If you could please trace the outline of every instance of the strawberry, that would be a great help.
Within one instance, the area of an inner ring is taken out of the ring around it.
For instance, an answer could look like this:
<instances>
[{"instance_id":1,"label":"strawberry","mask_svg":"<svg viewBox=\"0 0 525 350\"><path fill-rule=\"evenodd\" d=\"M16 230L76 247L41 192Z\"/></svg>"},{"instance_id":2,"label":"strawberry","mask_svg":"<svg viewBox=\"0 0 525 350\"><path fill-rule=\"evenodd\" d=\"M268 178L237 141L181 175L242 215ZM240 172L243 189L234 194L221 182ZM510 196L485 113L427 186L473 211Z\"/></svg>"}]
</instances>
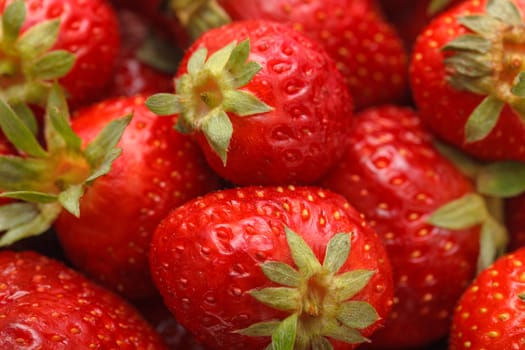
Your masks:
<instances>
[{"instance_id":1,"label":"strawberry","mask_svg":"<svg viewBox=\"0 0 525 350\"><path fill-rule=\"evenodd\" d=\"M151 326L141 317L137 310L121 298L95 284L77 272L57 261L29 251L15 253L11 251L0 251L0 325L0 348L7 349L138 349L157 350L166 348Z\"/></svg>"},{"instance_id":2,"label":"strawberry","mask_svg":"<svg viewBox=\"0 0 525 350\"><path fill-rule=\"evenodd\" d=\"M525 137L525 124L523 120L523 95L525 60L519 49L525 42L525 25L522 18L525 0L498 0L488 1L468 0L435 17L419 36L416 42L410 66L410 79L415 103L422 118L436 135L475 157L491 161L512 160L525 161L525 147L520 143Z\"/></svg>"},{"instance_id":3,"label":"strawberry","mask_svg":"<svg viewBox=\"0 0 525 350\"><path fill-rule=\"evenodd\" d=\"M184 56L177 74L176 95L166 94L154 95L147 100L148 107L158 114L181 113L176 125L179 131L193 134L201 146L211 167L224 178L238 185L295 183L306 184L316 180L341 158L345 142L344 132L352 126L352 99L334 62L318 44L286 25L267 21L238 21L223 27L209 31L197 40Z\"/></svg>"},{"instance_id":4,"label":"strawberry","mask_svg":"<svg viewBox=\"0 0 525 350\"><path fill-rule=\"evenodd\" d=\"M219 0L217 1L232 20L260 19L284 22L320 43L337 64L353 97L356 109L385 103L404 102L408 94L408 59L402 40L396 31L383 15L378 6L376 0L315 0L311 1L293 0Z\"/></svg>"},{"instance_id":5,"label":"strawberry","mask_svg":"<svg viewBox=\"0 0 525 350\"><path fill-rule=\"evenodd\" d=\"M464 289L475 273L479 249L479 224L486 223L486 231L490 231L492 226L500 227L488 216L480 196L473 192L473 186L465 176L437 151L431 142L431 135L423 127L415 111L409 107L381 106L364 110L356 115L354 127L348 135L350 145L343 160L321 181L321 185L342 195L361 212L381 237L391 260L395 286L395 300L393 308L384 328L373 335L371 347L377 349L400 348L420 348L447 335L454 305ZM490 253L491 244L486 245Z\"/></svg>"},{"instance_id":6,"label":"strawberry","mask_svg":"<svg viewBox=\"0 0 525 350\"><path fill-rule=\"evenodd\" d=\"M93 101L111 78L120 43L116 15L109 3L105 0L0 0L0 12L4 29L0 38L1 46L2 83L3 95L11 104L26 103L43 105L47 96L46 91L57 77L68 94L68 99L73 107Z\"/></svg>"},{"instance_id":7,"label":"strawberry","mask_svg":"<svg viewBox=\"0 0 525 350\"><path fill-rule=\"evenodd\" d=\"M369 228L360 215L339 195L314 187L254 187L228 189L211 193L186 203L172 211L159 225L152 240L150 258L152 274L168 308L174 313L176 319L205 345L213 349L262 349L271 343L270 347L289 350L314 348L353 349L380 327L391 306L391 277L389 264L378 236Z\"/></svg>"},{"instance_id":8,"label":"strawberry","mask_svg":"<svg viewBox=\"0 0 525 350\"><path fill-rule=\"evenodd\" d=\"M105 100L92 106L77 110L73 118L72 128L87 145L104 125L124 115L133 113L133 119L124 132L118 145L123 153L114 161L112 168L105 176L98 179L86 190L80 201L79 216L64 210L56 221L54 226L66 254L74 266L110 288L130 298L148 297L156 291L150 279L147 254L150 240L155 228L162 218L173 208L196 196L218 188L221 184L218 177L208 167L199 149L188 136L176 132L172 127L174 117L157 117L144 106L144 97L137 96Z\"/></svg>"},{"instance_id":9,"label":"strawberry","mask_svg":"<svg viewBox=\"0 0 525 350\"><path fill-rule=\"evenodd\" d=\"M466 349L522 349L525 342L525 248L521 248L499 259L490 267L479 274L462 296L455 310L449 345L449 350Z\"/></svg>"}]
</instances>

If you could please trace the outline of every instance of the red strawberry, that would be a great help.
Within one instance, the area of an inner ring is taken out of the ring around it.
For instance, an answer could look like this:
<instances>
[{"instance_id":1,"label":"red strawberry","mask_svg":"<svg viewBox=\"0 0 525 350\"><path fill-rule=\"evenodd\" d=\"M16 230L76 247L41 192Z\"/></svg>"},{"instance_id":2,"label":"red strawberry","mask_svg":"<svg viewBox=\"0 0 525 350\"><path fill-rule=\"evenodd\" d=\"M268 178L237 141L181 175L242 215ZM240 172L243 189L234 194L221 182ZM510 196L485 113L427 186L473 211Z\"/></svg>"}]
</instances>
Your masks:
<instances>
[{"instance_id":1,"label":"red strawberry","mask_svg":"<svg viewBox=\"0 0 525 350\"><path fill-rule=\"evenodd\" d=\"M392 263L395 285L395 300L393 308L384 328L372 337L372 347L377 349L400 348L420 348L447 335L454 304L475 273L479 247L479 223L487 219L480 197L473 194L473 187L467 178L435 149L431 142L431 136L422 126L418 117L412 109L398 106L382 106L365 110L357 115L353 130L347 135L351 143L344 158L322 181L322 185L345 196L365 217L383 240ZM432 214L447 204L453 206L451 210L454 220L440 219Z\"/></svg>"},{"instance_id":2,"label":"red strawberry","mask_svg":"<svg viewBox=\"0 0 525 350\"><path fill-rule=\"evenodd\" d=\"M177 320L203 343L213 349L262 349L270 343L283 349L314 348L353 349L381 325L391 306L391 279L389 263L378 237L366 224L360 215L340 196L315 187L278 187L247 187L219 191L188 202L174 210L158 227L152 241L150 259L153 276L167 306L174 314Z\"/></svg>"},{"instance_id":3,"label":"red strawberry","mask_svg":"<svg viewBox=\"0 0 525 350\"><path fill-rule=\"evenodd\" d=\"M180 112L177 127L179 131L193 133L199 142L212 168L225 178L236 184L270 184L295 183L306 184L316 180L341 158L345 143L345 133L352 125L352 101L342 77L333 61L318 44L286 25L267 21L238 21L226 26L209 31L193 44L184 57L177 75L176 88L177 95L154 95L148 101L148 106L159 115Z\"/></svg>"},{"instance_id":4,"label":"red strawberry","mask_svg":"<svg viewBox=\"0 0 525 350\"><path fill-rule=\"evenodd\" d=\"M320 43L337 64L354 99L356 109L385 103L404 102L408 94L408 61L403 42L393 27L382 14L375 0L315 0L311 1L295 0L221 0L217 1L232 20L262 19L288 23L296 29Z\"/></svg>"},{"instance_id":5,"label":"red strawberry","mask_svg":"<svg viewBox=\"0 0 525 350\"><path fill-rule=\"evenodd\" d=\"M150 296L156 291L150 279L147 254L150 240L156 226L171 209L194 197L220 187L219 179L208 167L198 147L188 137L173 130L174 117L157 117L144 106L144 97L136 96L106 100L95 105L77 111L72 123L72 128L85 143L91 141L104 124L133 112L133 119L125 131L118 145L122 150L122 154L115 161L109 173L95 181L86 191L81 199L78 218L65 210L56 221L55 228L66 254L75 266L109 287L131 298Z\"/></svg>"},{"instance_id":6,"label":"red strawberry","mask_svg":"<svg viewBox=\"0 0 525 350\"><path fill-rule=\"evenodd\" d=\"M11 103L23 102L43 104L46 98L45 89L53 79L58 78L68 94L68 99L73 106L93 101L111 78L120 43L118 31L118 24L115 12L106 0L0 0L0 13L4 22L8 24L9 31L3 31L1 56L2 66L10 68L2 72L2 88L10 87L4 93Z\"/></svg>"},{"instance_id":7,"label":"red strawberry","mask_svg":"<svg viewBox=\"0 0 525 350\"><path fill-rule=\"evenodd\" d=\"M525 58L519 49L525 42L525 25L522 18L525 0L500 0L488 1L468 0L441 14L430 23L417 39L410 68L410 78L415 102L421 116L424 120L437 135L474 156L487 160L525 160L525 146L521 143L525 136L525 124L523 120L525 114L523 86L525 81L522 73L525 69Z\"/></svg>"},{"instance_id":8,"label":"red strawberry","mask_svg":"<svg viewBox=\"0 0 525 350\"><path fill-rule=\"evenodd\" d=\"M490 267L479 274L462 296L455 310L453 324L451 329L449 350L470 349L523 349L525 338L525 248L522 248L499 259Z\"/></svg>"},{"instance_id":9,"label":"red strawberry","mask_svg":"<svg viewBox=\"0 0 525 350\"><path fill-rule=\"evenodd\" d=\"M9 251L0 251L0 348L5 349L144 349L152 350L166 349L157 334L132 306L119 297L100 287L73 270L56 261L29 251L17 253Z\"/></svg>"}]
</instances>

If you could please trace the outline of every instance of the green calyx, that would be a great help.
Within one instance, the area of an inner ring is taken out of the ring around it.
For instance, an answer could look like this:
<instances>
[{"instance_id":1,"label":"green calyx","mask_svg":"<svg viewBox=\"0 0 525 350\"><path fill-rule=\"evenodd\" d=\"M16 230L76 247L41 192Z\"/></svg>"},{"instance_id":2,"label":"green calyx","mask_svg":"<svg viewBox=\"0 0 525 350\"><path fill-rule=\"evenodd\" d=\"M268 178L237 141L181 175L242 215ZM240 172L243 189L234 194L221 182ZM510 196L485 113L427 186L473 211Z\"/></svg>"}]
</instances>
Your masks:
<instances>
[{"instance_id":1,"label":"green calyx","mask_svg":"<svg viewBox=\"0 0 525 350\"><path fill-rule=\"evenodd\" d=\"M501 111L506 104L513 108L525 123L525 57L523 53L525 49L525 24L517 7L512 0L488 0L485 14L475 14L458 17L459 22L472 32L458 37L444 46L442 50L454 52L445 59L448 82L456 89L486 96L470 115L465 126L465 140L469 143L484 139L494 128L499 118Z\"/></svg>"},{"instance_id":2,"label":"green calyx","mask_svg":"<svg viewBox=\"0 0 525 350\"><path fill-rule=\"evenodd\" d=\"M453 0L431 0L428 5L427 8L427 15L432 16L436 15L439 12L446 8L452 1Z\"/></svg>"},{"instance_id":3,"label":"green calyx","mask_svg":"<svg viewBox=\"0 0 525 350\"><path fill-rule=\"evenodd\" d=\"M26 9L24 0L14 0L5 10L1 17L0 46L0 97L11 105L28 104L34 104L44 107L48 92L55 80L64 76L71 70L75 62L75 56L71 53L64 50L51 50L58 38L60 23L58 19L49 20L38 23L20 35L20 31L26 17Z\"/></svg>"},{"instance_id":4,"label":"green calyx","mask_svg":"<svg viewBox=\"0 0 525 350\"><path fill-rule=\"evenodd\" d=\"M47 101L44 132L46 148L42 147L36 137L33 126L37 124L29 108L13 108L0 99L0 128L7 138L23 156L4 155L0 157L0 196L17 199L23 202L0 207L0 232L6 231L0 240L0 246L11 243L22 238L44 232L52 223L62 208L76 216L80 216L79 201L84 192L85 186L90 184L97 178L108 173L114 160L120 155L121 150L116 146L132 116L127 116L111 122L99 133L97 137L83 149L81 140L70 127L68 107L64 95L56 83L51 89ZM20 219L8 220L2 218L2 212L8 219L13 210L20 212L27 211L27 215L19 215Z\"/></svg>"},{"instance_id":5,"label":"green calyx","mask_svg":"<svg viewBox=\"0 0 525 350\"><path fill-rule=\"evenodd\" d=\"M196 39L205 32L212 28L216 28L231 22L231 18L217 2L216 0L169 0L169 6L173 14L174 13L192 40Z\"/></svg>"},{"instance_id":6,"label":"green calyx","mask_svg":"<svg viewBox=\"0 0 525 350\"><path fill-rule=\"evenodd\" d=\"M251 336L268 336L272 339L271 343L266 349L280 350L333 349L328 338L355 344L369 341L359 331L372 325L380 318L373 306L367 302L350 300L368 284L374 272L369 270L356 270L337 274L348 258L350 251L350 233L342 233L335 235L330 241L327 246L323 263L321 264L307 243L296 233L285 226L286 236L293 260L298 269L277 261L262 263L261 268L268 279L283 286L251 290L251 295L260 302L273 308L289 312L289 316L283 320L273 320L257 323L238 331L241 334Z\"/></svg>"},{"instance_id":7,"label":"green calyx","mask_svg":"<svg viewBox=\"0 0 525 350\"><path fill-rule=\"evenodd\" d=\"M179 114L176 126L177 130L184 133L199 131L204 134L210 146L222 160L223 164L227 164L227 152L233 132L233 126L228 112L238 117L245 117L267 112L273 109L253 94L240 89L251 81L261 68L259 64L253 61L247 61L250 51L250 43L248 38L239 44L234 42L215 52L207 58L208 53L206 48L200 48L188 60L187 68L188 72L176 80L176 95L164 93L154 95L147 99L146 104L149 109L159 115L166 115Z\"/></svg>"}]
</instances>

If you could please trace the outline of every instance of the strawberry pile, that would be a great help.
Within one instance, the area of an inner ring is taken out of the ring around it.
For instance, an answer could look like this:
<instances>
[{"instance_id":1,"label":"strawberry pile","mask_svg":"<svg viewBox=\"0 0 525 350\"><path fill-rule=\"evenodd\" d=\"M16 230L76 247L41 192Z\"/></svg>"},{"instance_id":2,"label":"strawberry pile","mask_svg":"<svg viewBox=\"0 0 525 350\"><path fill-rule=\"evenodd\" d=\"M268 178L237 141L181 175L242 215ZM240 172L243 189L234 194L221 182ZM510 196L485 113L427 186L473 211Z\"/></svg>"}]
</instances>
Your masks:
<instances>
[{"instance_id":1,"label":"strawberry pile","mask_svg":"<svg viewBox=\"0 0 525 350\"><path fill-rule=\"evenodd\" d=\"M153 0L0 0L0 349L71 349L300 350L357 349L400 350L525 349L525 0Z\"/></svg>"}]
</instances>

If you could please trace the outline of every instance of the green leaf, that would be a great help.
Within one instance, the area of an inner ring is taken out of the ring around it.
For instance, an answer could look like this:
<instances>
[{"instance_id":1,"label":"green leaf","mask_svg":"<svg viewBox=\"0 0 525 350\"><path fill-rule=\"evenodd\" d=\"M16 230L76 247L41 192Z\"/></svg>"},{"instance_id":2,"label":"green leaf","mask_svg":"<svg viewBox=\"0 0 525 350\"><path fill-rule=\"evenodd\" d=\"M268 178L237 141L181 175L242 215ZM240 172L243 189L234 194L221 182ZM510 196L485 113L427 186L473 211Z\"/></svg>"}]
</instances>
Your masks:
<instances>
[{"instance_id":1,"label":"green leaf","mask_svg":"<svg viewBox=\"0 0 525 350\"><path fill-rule=\"evenodd\" d=\"M120 156L122 152L122 148L115 148L108 152L103 160L97 168L96 167L87 179L86 178L86 183L90 183L96 179L100 177L109 173L112 167L114 161Z\"/></svg>"},{"instance_id":2,"label":"green leaf","mask_svg":"<svg viewBox=\"0 0 525 350\"><path fill-rule=\"evenodd\" d=\"M39 213L35 205L31 203L16 202L14 203L7 204L0 206L0 231L5 231L13 228L31 220Z\"/></svg>"},{"instance_id":3,"label":"green leaf","mask_svg":"<svg viewBox=\"0 0 525 350\"><path fill-rule=\"evenodd\" d=\"M300 272L303 276L308 277L312 276L315 272L320 270L321 266L317 258L313 252L308 244L298 234L294 232L289 228L285 226L285 232L287 241L294 261Z\"/></svg>"},{"instance_id":4,"label":"green leaf","mask_svg":"<svg viewBox=\"0 0 525 350\"><path fill-rule=\"evenodd\" d=\"M487 13L492 16L501 20L507 24L514 26L523 26L523 19L519 10L516 6L513 1L503 0L492 0L487 2Z\"/></svg>"},{"instance_id":5,"label":"green leaf","mask_svg":"<svg viewBox=\"0 0 525 350\"><path fill-rule=\"evenodd\" d=\"M7 191L33 190L45 184L42 183L42 176L44 176L50 171L49 166L49 162L43 159L33 158L25 158L9 156L0 156L0 189Z\"/></svg>"},{"instance_id":6,"label":"green leaf","mask_svg":"<svg viewBox=\"0 0 525 350\"><path fill-rule=\"evenodd\" d=\"M500 101L495 97L488 95L474 110L469 117L465 126L465 134L466 142L470 143L482 140L493 130L499 118L500 113L504 106L504 102Z\"/></svg>"},{"instance_id":7,"label":"green leaf","mask_svg":"<svg viewBox=\"0 0 525 350\"><path fill-rule=\"evenodd\" d=\"M33 112L26 104L21 103L10 106L15 113L31 132L34 135L36 135L38 130L38 124Z\"/></svg>"},{"instance_id":8,"label":"green leaf","mask_svg":"<svg viewBox=\"0 0 525 350\"><path fill-rule=\"evenodd\" d=\"M297 330L298 314L292 314L284 320L279 325L272 335L272 345L274 350L293 350L294 348L295 341Z\"/></svg>"},{"instance_id":9,"label":"green leaf","mask_svg":"<svg viewBox=\"0 0 525 350\"><path fill-rule=\"evenodd\" d=\"M507 198L519 195L525 192L525 163L510 161L502 161L490 163L481 169L477 177L477 189L480 193L501 198Z\"/></svg>"},{"instance_id":10,"label":"green leaf","mask_svg":"<svg viewBox=\"0 0 525 350\"><path fill-rule=\"evenodd\" d=\"M360 332L355 329L334 323L327 327L324 333L328 337L351 344L357 344L362 343L370 341L363 336Z\"/></svg>"},{"instance_id":11,"label":"green leaf","mask_svg":"<svg viewBox=\"0 0 525 350\"><path fill-rule=\"evenodd\" d=\"M488 39L478 35L472 34L466 34L457 37L449 42L444 46L443 45L443 50L466 50L473 51L479 53L485 53L489 51L492 47L492 43Z\"/></svg>"},{"instance_id":12,"label":"green leaf","mask_svg":"<svg viewBox=\"0 0 525 350\"><path fill-rule=\"evenodd\" d=\"M59 29L60 23L60 19L54 19L41 22L33 26L23 33L16 43L16 46L23 58L33 58L38 57L52 48L58 38Z\"/></svg>"},{"instance_id":13,"label":"green leaf","mask_svg":"<svg viewBox=\"0 0 525 350\"><path fill-rule=\"evenodd\" d=\"M67 118L65 118L66 113L62 110L54 106L48 106L48 116L50 126L53 126L53 135L50 130L48 140L48 148L53 149L64 147L74 151L80 152L82 145L82 139L73 131Z\"/></svg>"},{"instance_id":14,"label":"green leaf","mask_svg":"<svg viewBox=\"0 0 525 350\"><path fill-rule=\"evenodd\" d=\"M218 109L214 109L209 114L202 122L201 128L210 146L219 157L225 166L227 162L227 152L233 132L233 126L227 114L223 111Z\"/></svg>"},{"instance_id":15,"label":"green leaf","mask_svg":"<svg viewBox=\"0 0 525 350\"><path fill-rule=\"evenodd\" d=\"M280 325L281 321L269 321L265 322L262 322L251 325L248 327L241 330L237 331L237 333L244 335L256 337L261 336L271 336L277 327Z\"/></svg>"},{"instance_id":16,"label":"green leaf","mask_svg":"<svg viewBox=\"0 0 525 350\"><path fill-rule=\"evenodd\" d=\"M7 6L2 17L2 40L8 45L16 41L22 26L25 21L26 15L26 9L25 4L23 0L17 0L12 2L9 6Z\"/></svg>"},{"instance_id":17,"label":"green leaf","mask_svg":"<svg viewBox=\"0 0 525 350\"><path fill-rule=\"evenodd\" d=\"M254 61L251 61L240 67L235 67L231 69L231 74L226 80L229 86L233 88L239 88L244 86L250 82L258 72L262 69L261 65Z\"/></svg>"},{"instance_id":18,"label":"green leaf","mask_svg":"<svg viewBox=\"0 0 525 350\"><path fill-rule=\"evenodd\" d=\"M379 318L379 316L374 308L370 303L362 301L350 301L340 305L337 311L337 319L341 322L347 326L351 328L363 329L368 327L375 323Z\"/></svg>"},{"instance_id":19,"label":"green leaf","mask_svg":"<svg viewBox=\"0 0 525 350\"><path fill-rule=\"evenodd\" d=\"M300 276L298 272L288 265L280 262L267 262L260 265L262 269L264 274L272 281L279 284L292 287L298 287L300 280Z\"/></svg>"},{"instance_id":20,"label":"green leaf","mask_svg":"<svg viewBox=\"0 0 525 350\"><path fill-rule=\"evenodd\" d=\"M279 287L267 287L269 288L257 289L253 290L249 292L252 296L260 302L275 309L287 311L293 310L297 310L299 307L300 299L300 295L299 291L295 288Z\"/></svg>"},{"instance_id":21,"label":"green leaf","mask_svg":"<svg viewBox=\"0 0 525 350\"><path fill-rule=\"evenodd\" d=\"M7 103L0 99L0 127L8 140L21 151L31 156L38 157L46 157L47 153L38 142L32 132L23 120L15 114L15 113Z\"/></svg>"},{"instance_id":22,"label":"green leaf","mask_svg":"<svg viewBox=\"0 0 525 350\"><path fill-rule=\"evenodd\" d=\"M107 159L107 155L118 143L130 121L131 121L132 116L131 114L122 118L110 121L93 141L88 144L85 150L85 155L88 161L92 166L94 168L98 168Z\"/></svg>"},{"instance_id":23,"label":"green leaf","mask_svg":"<svg viewBox=\"0 0 525 350\"><path fill-rule=\"evenodd\" d=\"M447 229L458 230L469 228L483 223L488 218L488 213L483 199L478 193L470 193L445 204L432 213L427 221L431 224L435 226Z\"/></svg>"},{"instance_id":24,"label":"green leaf","mask_svg":"<svg viewBox=\"0 0 525 350\"><path fill-rule=\"evenodd\" d=\"M223 92L223 102L222 104L225 111L232 112L240 116L247 116L255 114L264 113L274 109L263 102L257 97L251 93L246 91L238 90L228 90Z\"/></svg>"},{"instance_id":25,"label":"green leaf","mask_svg":"<svg viewBox=\"0 0 525 350\"><path fill-rule=\"evenodd\" d=\"M193 75L196 74L203 69L206 61L206 59L208 52L206 48L199 48L191 55L188 61L187 66L187 70L189 75Z\"/></svg>"},{"instance_id":26,"label":"green leaf","mask_svg":"<svg viewBox=\"0 0 525 350\"><path fill-rule=\"evenodd\" d=\"M63 191L58 195L58 199L62 206L69 212L78 218L80 215L80 199L84 193L84 189L83 185L73 185L68 187L65 191Z\"/></svg>"},{"instance_id":27,"label":"green leaf","mask_svg":"<svg viewBox=\"0 0 525 350\"><path fill-rule=\"evenodd\" d=\"M477 264L477 269L478 273L490 266L497 258L503 255L506 251L508 240L508 233L505 227L490 216L483 224L480 233L480 247Z\"/></svg>"},{"instance_id":28,"label":"green leaf","mask_svg":"<svg viewBox=\"0 0 525 350\"><path fill-rule=\"evenodd\" d=\"M330 272L335 273L342 267L347 260L350 252L351 241L350 240L350 234L346 233L339 233L330 239L329 243L328 243L323 264L323 266L329 270Z\"/></svg>"},{"instance_id":29,"label":"green leaf","mask_svg":"<svg viewBox=\"0 0 525 350\"><path fill-rule=\"evenodd\" d=\"M329 340L322 336L316 336L312 338L312 350L332 350L334 349L332 345Z\"/></svg>"},{"instance_id":30,"label":"green leaf","mask_svg":"<svg viewBox=\"0 0 525 350\"><path fill-rule=\"evenodd\" d=\"M55 202L57 200L57 196L55 195L42 192L32 191L12 191L8 192L4 192L0 194L1 197L5 197L9 198L16 199L31 203L39 203L43 204Z\"/></svg>"},{"instance_id":31,"label":"green leaf","mask_svg":"<svg viewBox=\"0 0 525 350\"><path fill-rule=\"evenodd\" d=\"M176 114L181 112L181 107L179 103L179 97L176 95L168 93L159 93L149 97L145 102L146 107L157 115L162 116L166 116Z\"/></svg>"},{"instance_id":32,"label":"green leaf","mask_svg":"<svg viewBox=\"0 0 525 350\"><path fill-rule=\"evenodd\" d=\"M249 37L234 47L231 53L225 66L225 69L229 71L234 71L238 67L242 67L246 62L249 56L250 52L250 42Z\"/></svg>"},{"instance_id":33,"label":"green leaf","mask_svg":"<svg viewBox=\"0 0 525 350\"><path fill-rule=\"evenodd\" d=\"M501 24L498 20L492 17L484 15L476 14L474 15L470 15L462 16L458 18L458 22L474 32L486 36L492 36L493 34Z\"/></svg>"},{"instance_id":34,"label":"green leaf","mask_svg":"<svg viewBox=\"0 0 525 350\"><path fill-rule=\"evenodd\" d=\"M235 41L212 53L204 65L205 68L209 69L212 74L217 75L221 73L224 69L232 54L233 50L236 45Z\"/></svg>"},{"instance_id":35,"label":"green leaf","mask_svg":"<svg viewBox=\"0 0 525 350\"><path fill-rule=\"evenodd\" d=\"M68 51L62 50L55 50L45 54L36 60L31 66L30 71L31 76L37 79L44 80L49 80L61 78L68 74L75 64L76 56Z\"/></svg>"},{"instance_id":36,"label":"green leaf","mask_svg":"<svg viewBox=\"0 0 525 350\"><path fill-rule=\"evenodd\" d=\"M341 302L345 301L351 298L360 292L369 282L372 277L376 271L359 269L360 270L353 270L340 275L336 276L334 281L337 292L337 300Z\"/></svg>"},{"instance_id":37,"label":"green leaf","mask_svg":"<svg viewBox=\"0 0 525 350\"><path fill-rule=\"evenodd\" d=\"M520 72L518 75L516 84L512 85L511 92L515 95L519 97L525 97L525 72Z\"/></svg>"},{"instance_id":38,"label":"green leaf","mask_svg":"<svg viewBox=\"0 0 525 350\"><path fill-rule=\"evenodd\" d=\"M458 148L444 143L437 140L434 140L433 144L440 154L441 154L450 161L466 176L471 179L475 179L478 175L479 172L483 165L478 161L469 156L463 152L461 152Z\"/></svg>"}]
</instances>

